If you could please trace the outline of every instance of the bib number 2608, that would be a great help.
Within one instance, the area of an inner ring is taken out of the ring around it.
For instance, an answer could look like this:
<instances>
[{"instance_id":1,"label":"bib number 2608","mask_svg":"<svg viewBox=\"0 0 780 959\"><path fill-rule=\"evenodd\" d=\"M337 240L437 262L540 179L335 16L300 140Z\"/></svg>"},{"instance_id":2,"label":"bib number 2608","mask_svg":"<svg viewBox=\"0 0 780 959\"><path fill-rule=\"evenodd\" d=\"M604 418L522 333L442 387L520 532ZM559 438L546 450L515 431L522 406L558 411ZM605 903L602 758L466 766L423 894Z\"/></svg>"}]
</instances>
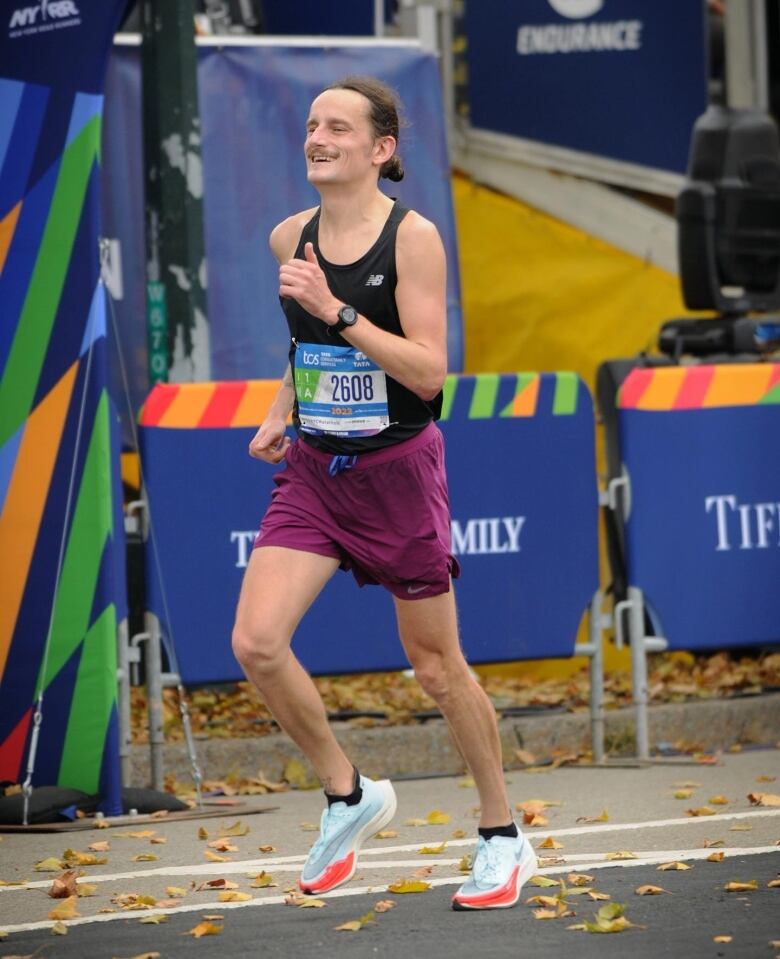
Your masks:
<instances>
[{"instance_id":1,"label":"bib number 2608","mask_svg":"<svg viewBox=\"0 0 780 959\"><path fill-rule=\"evenodd\" d=\"M371 374L343 375L331 375L330 379L333 390L332 398L334 402L347 403L354 402L369 401L374 398L374 383Z\"/></svg>"}]
</instances>

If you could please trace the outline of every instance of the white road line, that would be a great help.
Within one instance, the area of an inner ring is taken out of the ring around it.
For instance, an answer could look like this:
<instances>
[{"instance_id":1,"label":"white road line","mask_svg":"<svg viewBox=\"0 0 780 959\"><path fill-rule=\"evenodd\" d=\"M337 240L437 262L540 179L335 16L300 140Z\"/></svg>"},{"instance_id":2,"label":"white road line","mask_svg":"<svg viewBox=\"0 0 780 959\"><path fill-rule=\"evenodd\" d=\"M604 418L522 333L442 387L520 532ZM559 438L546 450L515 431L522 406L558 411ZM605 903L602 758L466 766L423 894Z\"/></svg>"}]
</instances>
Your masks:
<instances>
[{"instance_id":1,"label":"white road line","mask_svg":"<svg viewBox=\"0 0 780 959\"><path fill-rule=\"evenodd\" d=\"M211 901L199 904L185 904L176 907L132 912L123 911L76 918L65 922L68 927L95 923L137 919L158 914L173 915L195 912L221 912L234 909L278 905L284 903L285 895L274 895L243 902L227 902ZM590 871L614 867L631 868L641 866L657 865L670 860L702 860L712 853L711 849L691 849L668 852L653 852L632 860L595 860L583 863L580 868ZM340 888L322 898L330 899L370 895L392 895L385 884ZM771 853L780 853L780 847L774 845L736 849L723 849L726 858ZM53 924L51 920L2 926L3 931L9 933L50 929ZM433 887L461 884L464 880L464 874L425 880ZM566 864L539 869L538 874L551 875L569 872L571 867Z\"/></svg>"},{"instance_id":2,"label":"white road line","mask_svg":"<svg viewBox=\"0 0 780 959\"><path fill-rule=\"evenodd\" d=\"M196 876L203 875L217 876L234 874L252 870L266 870L290 864L302 864L307 857L302 855L245 860L221 863L211 863L160 867L110 874L88 874L83 877L90 883L138 879L144 879L151 876L184 875ZM553 827L526 833L529 839L541 839L551 835L555 838L595 833L622 832L639 829L660 828L698 824L715 824L731 820L754 819L780 816L780 808L716 814L708 817L689 817L633 823L603 823L558 829ZM421 841L411 844L365 848L361 850L361 857L417 851L424 846L436 844L436 840ZM28 882L23 886L0 886L0 893L47 887L52 879ZM444 840L446 848L472 846L477 841L474 837ZM427 857L421 857L418 865L424 865Z\"/></svg>"}]
</instances>

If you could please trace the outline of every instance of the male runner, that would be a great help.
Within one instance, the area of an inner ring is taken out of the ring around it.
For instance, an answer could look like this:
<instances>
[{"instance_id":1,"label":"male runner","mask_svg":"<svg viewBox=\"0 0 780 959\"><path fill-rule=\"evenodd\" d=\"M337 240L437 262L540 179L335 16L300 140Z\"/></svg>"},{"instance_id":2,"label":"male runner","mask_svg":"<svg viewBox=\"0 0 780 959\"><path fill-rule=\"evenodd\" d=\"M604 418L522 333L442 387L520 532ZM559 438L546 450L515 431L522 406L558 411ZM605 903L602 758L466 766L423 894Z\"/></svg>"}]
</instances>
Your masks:
<instances>
[{"instance_id":1,"label":"male runner","mask_svg":"<svg viewBox=\"0 0 780 959\"><path fill-rule=\"evenodd\" d=\"M471 675L460 648L451 580L460 571L451 551L448 501L441 434L434 422L440 415L446 364L445 254L435 225L378 190L379 177L400 181L404 171L396 150L400 128L394 92L372 77L349 77L323 91L311 104L304 147L308 179L320 193L321 205L288 217L271 232L270 246L280 264L279 291L290 332L289 366L269 413L250 444L249 455L274 464L285 460L246 571L232 639L235 655L282 727L309 759L323 785L328 805L322 814L321 831L303 869L300 884L305 893L325 893L353 877L361 844L390 821L397 805L391 783L361 777L337 742L314 684L289 648L296 626L337 568L351 569L358 584L379 583L393 594L401 643L420 683L440 708L475 779L481 801L479 837L471 875L453 898L454 909L482 909L515 905L522 885L536 870L535 854L512 820L505 789L495 712L487 696ZM292 444L284 432L290 411L298 437Z\"/></svg>"}]
</instances>

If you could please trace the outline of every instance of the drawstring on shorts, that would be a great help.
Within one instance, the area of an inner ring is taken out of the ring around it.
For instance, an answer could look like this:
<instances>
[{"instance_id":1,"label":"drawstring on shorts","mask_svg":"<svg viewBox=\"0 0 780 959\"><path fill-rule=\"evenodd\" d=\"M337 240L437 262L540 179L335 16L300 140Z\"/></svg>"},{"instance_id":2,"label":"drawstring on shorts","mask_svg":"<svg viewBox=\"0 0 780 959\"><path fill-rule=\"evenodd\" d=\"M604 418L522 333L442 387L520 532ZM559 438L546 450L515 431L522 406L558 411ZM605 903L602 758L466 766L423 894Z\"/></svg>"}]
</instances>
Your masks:
<instances>
[{"instance_id":1,"label":"drawstring on shorts","mask_svg":"<svg viewBox=\"0 0 780 959\"><path fill-rule=\"evenodd\" d=\"M334 477L339 473L352 468L357 461L357 455L334 455L330 463L328 470L330 476Z\"/></svg>"}]
</instances>

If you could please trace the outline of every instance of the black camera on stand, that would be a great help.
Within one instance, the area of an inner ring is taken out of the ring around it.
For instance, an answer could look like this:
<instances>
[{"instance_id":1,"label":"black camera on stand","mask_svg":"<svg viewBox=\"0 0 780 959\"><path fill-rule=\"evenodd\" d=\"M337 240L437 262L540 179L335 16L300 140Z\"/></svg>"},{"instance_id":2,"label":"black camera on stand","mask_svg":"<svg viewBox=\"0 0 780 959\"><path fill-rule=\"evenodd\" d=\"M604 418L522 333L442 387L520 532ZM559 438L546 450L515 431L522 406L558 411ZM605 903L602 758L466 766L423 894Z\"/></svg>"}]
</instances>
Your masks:
<instances>
[{"instance_id":1,"label":"black camera on stand","mask_svg":"<svg viewBox=\"0 0 780 959\"><path fill-rule=\"evenodd\" d=\"M780 140L774 119L762 111L711 105L694 125L687 180L677 199L678 251L683 297L689 310L716 310L719 316L705 319L674 319L662 324L658 344L661 352L677 360L683 355L715 359L718 354L732 359L741 354L748 358L780 349L780 317L769 313L780 308Z\"/></svg>"}]
</instances>

